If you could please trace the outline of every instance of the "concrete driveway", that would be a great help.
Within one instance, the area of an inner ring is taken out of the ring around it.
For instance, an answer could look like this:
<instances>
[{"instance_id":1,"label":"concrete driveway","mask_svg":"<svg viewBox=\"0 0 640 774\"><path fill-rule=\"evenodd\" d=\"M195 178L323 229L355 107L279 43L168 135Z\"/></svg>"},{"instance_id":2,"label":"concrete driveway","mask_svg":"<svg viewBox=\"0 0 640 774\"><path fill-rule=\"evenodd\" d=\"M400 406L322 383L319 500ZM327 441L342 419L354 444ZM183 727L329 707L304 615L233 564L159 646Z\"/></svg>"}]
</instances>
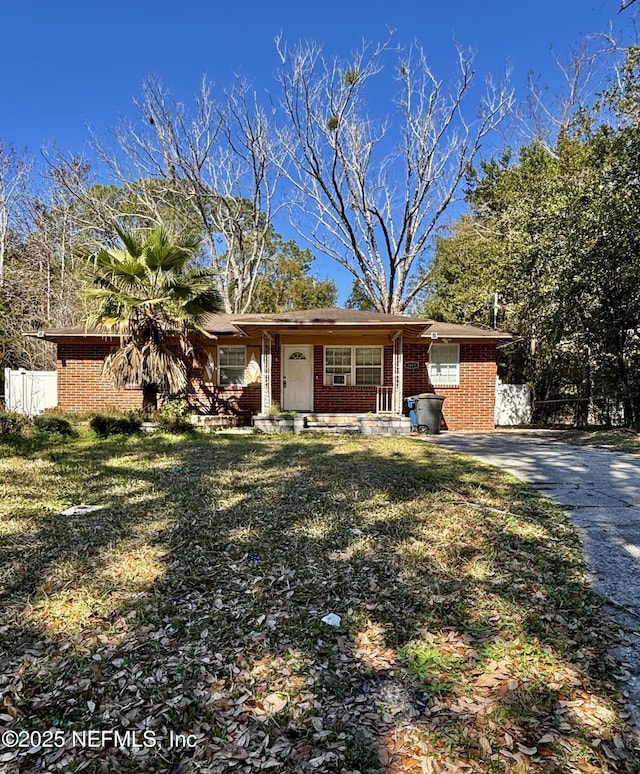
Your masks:
<instances>
[{"instance_id":1,"label":"concrete driveway","mask_svg":"<svg viewBox=\"0 0 640 774\"><path fill-rule=\"evenodd\" d=\"M610 616L625 629L626 639L615 655L630 665L632 672L626 687L636 728L640 730L640 456L612 452L591 447L577 447L557 440L553 435L532 432L520 433L510 432L489 434L447 433L427 438L447 448L467 454L510 473L530 483L546 496L562 506L579 532L595 591L610 600Z\"/></svg>"}]
</instances>

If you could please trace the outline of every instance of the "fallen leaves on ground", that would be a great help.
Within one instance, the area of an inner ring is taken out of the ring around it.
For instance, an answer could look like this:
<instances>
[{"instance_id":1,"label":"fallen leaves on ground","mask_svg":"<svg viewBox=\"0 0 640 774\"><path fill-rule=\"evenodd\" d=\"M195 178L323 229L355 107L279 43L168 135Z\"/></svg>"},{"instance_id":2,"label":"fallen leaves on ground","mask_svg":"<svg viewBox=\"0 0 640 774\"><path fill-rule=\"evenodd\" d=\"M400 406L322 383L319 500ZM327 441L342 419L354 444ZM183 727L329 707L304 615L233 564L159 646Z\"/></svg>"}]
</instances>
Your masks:
<instances>
[{"instance_id":1,"label":"fallen leaves on ground","mask_svg":"<svg viewBox=\"0 0 640 774\"><path fill-rule=\"evenodd\" d=\"M559 511L528 488L464 458L413 439L201 436L190 439L156 437L98 442L81 439L37 452L30 461L0 443L0 475L5 482L0 514L3 619L0 624L2 659L0 723L4 729L30 731L29 746L0 749L0 768L9 772L300 772L631 772L640 761L615 678L620 668L608 654L614 640L589 589L575 534ZM119 733L92 747L71 735L90 729ZM61 516L75 502L105 505L99 512ZM321 623L328 610L341 616L338 628ZM46 733L63 732L61 746L48 746Z\"/></svg>"}]
</instances>

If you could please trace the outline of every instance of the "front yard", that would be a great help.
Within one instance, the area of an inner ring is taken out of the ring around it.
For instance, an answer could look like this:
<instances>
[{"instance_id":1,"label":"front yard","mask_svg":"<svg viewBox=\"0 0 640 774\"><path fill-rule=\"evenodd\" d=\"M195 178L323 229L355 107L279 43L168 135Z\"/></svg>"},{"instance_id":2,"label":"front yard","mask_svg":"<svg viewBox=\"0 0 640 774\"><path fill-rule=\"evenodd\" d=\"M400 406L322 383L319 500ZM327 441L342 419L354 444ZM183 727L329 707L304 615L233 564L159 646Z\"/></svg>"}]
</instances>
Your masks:
<instances>
[{"instance_id":1,"label":"front yard","mask_svg":"<svg viewBox=\"0 0 640 774\"><path fill-rule=\"evenodd\" d=\"M566 438L559 437L559 440L566 440L566 442L581 446L592 446L618 452L636 454L640 453L640 437L637 432L624 429L613 429L609 430L575 430L566 432Z\"/></svg>"},{"instance_id":2,"label":"front yard","mask_svg":"<svg viewBox=\"0 0 640 774\"><path fill-rule=\"evenodd\" d=\"M559 510L523 484L418 439L199 435L192 438L161 436L43 442L38 446L0 438L1 646L0 770L11 772L300 772L610 772L636 771L640 761L614 681L619 668L606 654L613 638L589 589L574 533ZM84 515L60 515L68 506L82 503L104 506ZM329 612L341 616L338 628L321 621Z\"/></svg>"}]
</instances>

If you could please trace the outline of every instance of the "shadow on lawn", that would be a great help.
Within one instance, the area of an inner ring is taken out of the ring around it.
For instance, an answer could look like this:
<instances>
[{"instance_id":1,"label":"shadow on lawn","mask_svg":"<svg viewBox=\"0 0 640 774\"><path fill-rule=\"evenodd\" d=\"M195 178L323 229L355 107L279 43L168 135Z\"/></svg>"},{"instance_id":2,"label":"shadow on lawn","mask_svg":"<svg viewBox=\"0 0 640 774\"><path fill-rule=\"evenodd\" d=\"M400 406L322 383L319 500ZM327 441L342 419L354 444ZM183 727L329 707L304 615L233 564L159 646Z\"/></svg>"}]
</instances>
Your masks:
<instances>
[{"instance_id":1,"label":"shadow on lawn","mask_svg":"<svg viewBox=\"0 0 640 774\"><path fill-rule=\"evenodd\" d=\"M14 707L20 728L124 728L197 734L199 743L190 751L153 748L137 758L116 750L73 749L69 754L72 765L87 764L87 771L162 771L190 762L209 771L246 770L257 760L290 771L409 771L430 756L434 768L458 765L460 771L571 771L631 771L633 765L611 696L615 691L598 607L588 588L573 533L559 512L524 487L468 460L407 438L384 446L362 439L200 438L188 441L153 438L54 449L49 481L66 494L109 504L103 512L66 519L25 507L23 516L32 526L8 547L8 565L16 568L6 598L16 617L0 630L12 670L3 688L6 706ZM74 628L65 631L65 598L84 593L86 605L78 609ZM58 751L36 751L21 763L38 766ZM319 621L329 611L343 616L338 631ZM59 619L49 601L60 599Z\"/></svg>"}]
</instances>

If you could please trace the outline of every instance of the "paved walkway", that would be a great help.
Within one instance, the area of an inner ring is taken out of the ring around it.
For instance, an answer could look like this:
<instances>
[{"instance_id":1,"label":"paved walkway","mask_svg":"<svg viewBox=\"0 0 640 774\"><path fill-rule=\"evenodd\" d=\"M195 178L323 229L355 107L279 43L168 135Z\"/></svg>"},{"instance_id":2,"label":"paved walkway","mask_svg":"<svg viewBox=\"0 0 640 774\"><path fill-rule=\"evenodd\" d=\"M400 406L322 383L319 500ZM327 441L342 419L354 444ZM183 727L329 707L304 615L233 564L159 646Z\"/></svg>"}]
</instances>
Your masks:
<instances>
[{"instance_id":1,"label":"paved walkway","mask_svg":"<svg viewBox=\"0 0 640 774\"><path fill-rule=\"evenodd\" d=\"M632 674L626 686L636 727L640 732L640 455L630 455L588 447L578 447L557 441L544 434L518 434L509 432L485 434L447 433L428 438L447 448L465 453L498 467L530 483L545 495L561 505L579 531L595 591L610 600L611 617L623 626L627 639L615 654L630 665Z\"/></svg>"}]
</instances>

